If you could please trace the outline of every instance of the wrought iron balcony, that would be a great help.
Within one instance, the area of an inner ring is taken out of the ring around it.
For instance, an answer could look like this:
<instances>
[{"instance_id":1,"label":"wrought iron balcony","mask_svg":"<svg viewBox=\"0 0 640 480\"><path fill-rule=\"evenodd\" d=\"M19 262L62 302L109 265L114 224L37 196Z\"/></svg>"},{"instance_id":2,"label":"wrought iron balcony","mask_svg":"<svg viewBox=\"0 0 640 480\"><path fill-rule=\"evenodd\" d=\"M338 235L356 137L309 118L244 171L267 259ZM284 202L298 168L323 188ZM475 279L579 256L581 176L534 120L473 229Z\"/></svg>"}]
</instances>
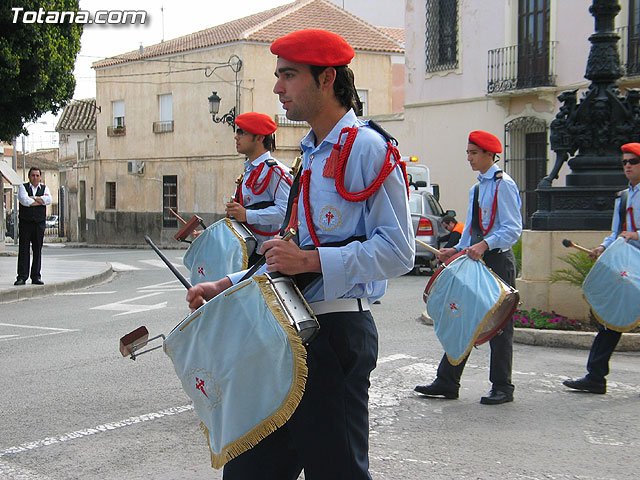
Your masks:
<instances>
[{"instance_id":1,"label":"wrought iron balcony","mask_svg":"<svg viewBox=\"0 0 640 480\"><path fill-rule=\"evenodd\" d=\"M499 92L555 85L555 70L554 72L556 42L548 41L544 42L535 42L489 50L488 55L488 82L487 89L488 93Z\"/></svg>"},{"instance_id":2,"label":"wrought iron balcony","mask_svg":"<svg viewBox=\"0 0 640 480\"><path fill-rule=\"evenodd\" d=\"M153 132L156 133L160 133L173 132L174 130L174 121L172 120L170 121L161 121L153 122Z\"/></svg>"},{"instance_id":3,"label":"wrought iron balcony","mask_svg":"<svg viewBox=\"0 0 640 480\"><path fill-rule=\"evenodd\" d=\"M282 126L303 127L309 127L309 124L305 121L299 121L289 120L286 116L286 114L282 114L278 113L276 117L276 122L278 126Z\"/></svg>"},{"instance_id":4,"label":"wrought iron balcony","mask_svg":"<svg viewBox=\"0 0 640 480\"><path fill-rule=\"evenodd\" d=\"M632 25L616 29L616 33L620 36L619 48L620 60L621 65L625 67L625 76L636 76L640 75L640 25Z\"/></svg>"},{"instance_id":5,"label":"wrought iron balcony","mask_svg":"<svg viewBox=\"0 0 640 480\"><path fill-rule=\"evenodd\" d=\"M126 135L126 127L123 125L119 126L107 126L107 136L111 137L116 136L122 136Z\"/></svg>"}]
</instances>

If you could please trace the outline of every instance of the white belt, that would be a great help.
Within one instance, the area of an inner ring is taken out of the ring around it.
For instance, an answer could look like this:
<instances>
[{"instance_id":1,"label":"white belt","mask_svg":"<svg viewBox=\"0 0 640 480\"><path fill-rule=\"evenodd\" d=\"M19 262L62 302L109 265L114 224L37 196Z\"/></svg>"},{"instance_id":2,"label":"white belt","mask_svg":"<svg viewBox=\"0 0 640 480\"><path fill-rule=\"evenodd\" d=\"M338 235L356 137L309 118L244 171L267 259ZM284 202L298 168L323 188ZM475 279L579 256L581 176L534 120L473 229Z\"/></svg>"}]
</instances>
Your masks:
<instances>
[{"instance_id":1,"label":"white belt","mask_svg":"<svg viewBox=\"0 0 640 480\"><path fill-rule=\"evenodd\" d=\"M347 312L366 311L370 310L368 299L364 298L360 299L352 298L343 298L327 301L321 301L308 304L315 315L338 312Z\"/></svg>"}]
</instances>

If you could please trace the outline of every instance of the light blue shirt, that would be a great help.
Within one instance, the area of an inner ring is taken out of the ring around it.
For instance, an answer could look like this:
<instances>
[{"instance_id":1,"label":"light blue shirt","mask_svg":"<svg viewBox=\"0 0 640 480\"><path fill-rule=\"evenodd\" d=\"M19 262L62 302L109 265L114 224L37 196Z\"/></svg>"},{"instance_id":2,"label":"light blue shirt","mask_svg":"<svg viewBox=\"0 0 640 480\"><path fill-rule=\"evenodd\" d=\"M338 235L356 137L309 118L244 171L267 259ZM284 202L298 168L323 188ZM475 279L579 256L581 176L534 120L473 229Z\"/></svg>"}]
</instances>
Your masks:
<instances>
[{"instance_id":1,"label":"light blue shirt","mask_svg":"<svg viewBox=\"0 0 640 480\"><path fill-rule=\"evenodd\" d=\"M495 173L500 169L494 164L483 174L478 174L479 188L478 200L482 215L482 228L487 229L490 223L494 196L497 188L498 196L495 220L491 229L484 238L490 249L508 249L516 243L522 232L521 201L517 184L509 175L503 172L501 181L494 179ZM458 251L471 246L471 229L473 214L474 184L469 193L469 205L463 233L459 242L455 247Z\"/></svg>"},{"instance_id":2,"label":"light blue shirt","mask_svg":"<svg viewBox=\"0 0 640 480\"><path fill-rule=\"evenodd\" d=\"M636 228L640 228L640 183L634 187L630 184L628 190L626 208L632 207L633 211L633 218ZM615 202L613 218L612 219L612 233L604 239L601 245L606 248L611 245L622 231L622 225L620 225L619 207L621 199L617 198ZM627 212L625 213L626 221L626 231L632 231L631 215ZM636 240L629 240L628 243L633 246L640 249L640 241Z\"/></svg>"},{"instance_id":3,"label":"light blue shirt","mask_svg":"<svg viewBox=\"0 0 640 480\"><path fill-rule=\"evenodd\" d=\"M314 229L321 244L342 241L355 236L363 236L367 239L362 242L356 241L341 247L318 247L323 276L310 284L303 293L308 302L346 298L367 298L371 301L381 297L386 291L387 279L401 275L411 270L414 264L415 241L407 195L407 188L400 168L396 167L386 179L378 191L364 202L351 202L344 199L336 190L335 179L323 176L324 166L343 128L366 125L350 109L319 145L315 147L315 135L311 130L301 142L303 153L303 169L311 169L309 193L311 213ZM372 184L380 171L387 153L387 144L381 135L370 128L359 128L347 165L345 176L345 187L348 192L359 192ZM305 217L305 206L301 195L298 204L299 238L301 246L313 245ZM242 277L242 273L228 276L235 283ZM341 141L347 140L344 134Z\"/></svg>"},{"instance_id":4,"label":"light blue shirt","mask_svg":"<svg viewBox=\"0 0 640 480\"><path fill-rule=\"evenodd\" d=\"M276 205L256 210L246 210L247 223L263 232L279 232L286 213L290 186L280 173L284 173L287 178L291 179L289 168L272 157L269 151L265 153L252 161L246 159L242 185L243 207L266 201L273 201ZM264 161L269 159L275 160L282 171L275 166L270 168L264 167L256 182L258 186L266 177L271 169L273 169L268 187L261 194L257 195L246 185L252 171L258 168ZM264 241L273 237L273 235L262 235L252 231L258 242L258 250Z\"/></svg>"}]
</instances>

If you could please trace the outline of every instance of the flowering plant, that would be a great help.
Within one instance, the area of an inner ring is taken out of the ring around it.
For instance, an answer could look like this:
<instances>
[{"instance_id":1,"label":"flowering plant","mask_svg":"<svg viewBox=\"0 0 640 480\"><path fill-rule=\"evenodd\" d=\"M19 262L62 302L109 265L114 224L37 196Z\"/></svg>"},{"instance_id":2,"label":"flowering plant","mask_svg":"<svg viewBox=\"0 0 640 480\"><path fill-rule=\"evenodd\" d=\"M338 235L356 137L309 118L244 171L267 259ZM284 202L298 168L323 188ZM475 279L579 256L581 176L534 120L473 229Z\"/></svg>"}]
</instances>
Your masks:
<instances>
[{"instance_id":1,"label":"flowering plant","mask_svg":"<svg viewBox=\"0 0 640 480\"><path fill-rule=\"evenodd\" d=\"M529 310L516 310L513 317L515 327L524 328L548 329L563 330L582 330L582 325L577 320L568 318L553 312L546 312L535 309Z\"/></svg>"}]
</instances>

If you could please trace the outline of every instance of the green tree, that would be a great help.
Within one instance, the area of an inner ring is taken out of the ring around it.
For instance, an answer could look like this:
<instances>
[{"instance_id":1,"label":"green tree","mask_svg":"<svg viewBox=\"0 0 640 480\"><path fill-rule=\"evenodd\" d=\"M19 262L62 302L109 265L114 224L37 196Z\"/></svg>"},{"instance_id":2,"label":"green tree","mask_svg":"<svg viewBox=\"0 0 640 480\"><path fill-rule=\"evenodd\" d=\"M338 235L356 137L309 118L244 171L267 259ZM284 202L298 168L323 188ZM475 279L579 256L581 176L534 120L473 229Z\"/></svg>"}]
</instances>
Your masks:
<instances>
[{"instance_id":1,"label":"green tree","mask_svg":"<svg viewBox=\"0 0 640 480\"><path fill-rule=\"evenodd\" d=\"M62 11L78 11L79 0L16 0L11 2L2 2L0 13L0 139L9 140L24 132L23 125L28 122L34 121L49 110L54 114L67 104L73 95L75 87L73 72L76 57L80 49L80 38L82 31L82 25L68 22L60 23L24 23L22 14L31 11L38 12L41 7L45 12ZM16 12L13 8L24 8L18 15L15 23Z\"/></svg>"}]
</instances>

